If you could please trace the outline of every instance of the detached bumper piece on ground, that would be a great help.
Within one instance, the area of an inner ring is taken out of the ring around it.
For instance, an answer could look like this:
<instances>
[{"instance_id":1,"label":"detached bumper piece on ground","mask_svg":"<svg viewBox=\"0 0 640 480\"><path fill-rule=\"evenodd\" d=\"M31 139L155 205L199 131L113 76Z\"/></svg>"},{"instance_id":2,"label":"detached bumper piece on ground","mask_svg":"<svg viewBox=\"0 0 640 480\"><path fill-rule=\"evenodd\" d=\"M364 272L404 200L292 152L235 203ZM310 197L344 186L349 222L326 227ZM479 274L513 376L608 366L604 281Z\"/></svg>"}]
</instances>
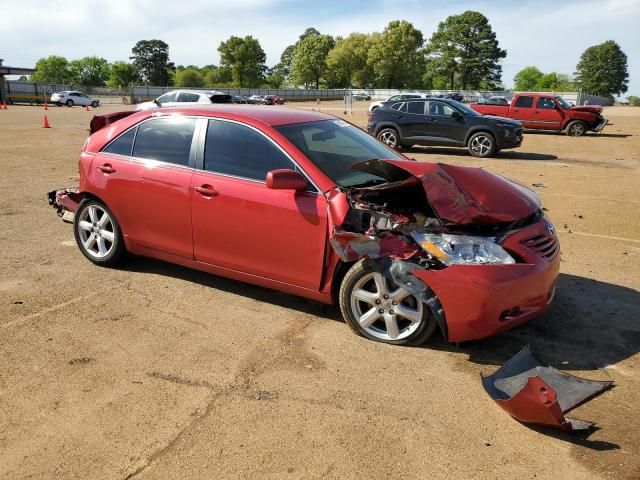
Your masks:
<instances>
[{"instance_id":1,"label":"detached bumper piece on ground","mask_svg":"<svg viewBox=\"0 0 640 480\"><path fill-rule=\"evenodd\" d=\"M593 381L569 375L549 366L545 366L530 350L527 346L491 375L482 378L483 385L488 394L506 411L520 422L553 427L568 431L585 430L593 426L592 422L568 418L563 415L569 411L601 393L612 386L613 381Z\"/></svg>"}]
</instances>

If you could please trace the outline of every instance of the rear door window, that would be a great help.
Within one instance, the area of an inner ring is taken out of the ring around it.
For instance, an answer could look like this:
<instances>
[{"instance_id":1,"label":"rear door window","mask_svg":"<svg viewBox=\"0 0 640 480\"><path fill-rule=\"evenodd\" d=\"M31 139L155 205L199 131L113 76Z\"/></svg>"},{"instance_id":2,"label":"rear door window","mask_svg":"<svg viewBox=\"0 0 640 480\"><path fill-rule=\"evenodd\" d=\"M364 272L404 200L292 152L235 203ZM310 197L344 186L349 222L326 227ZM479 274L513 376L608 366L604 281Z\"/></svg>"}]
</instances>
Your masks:
<instances>
[{"instance_id":1,"label":"rear door window","mask_svg":"<svg viewBox=\"0 0 640 480\"><path fill-rule=\"evenodd\" d=\"M517 98L515 105L516 108L531 108L533 105L533 97L531 96L521 96Z\"/></svg>"},{"instance_id":2,"label":"rear door window","mask_svg":"<svg viewBox=\"0 0 640 480\"><path fill-rule=\"evenodd\" d=\"M265 181L268 172L277 169L296 169L295 164L270 140L262 134L250 127L232 122L217 120L210 120L207 129L204 158L204 170L242 178L260 181Z\"/></svg>"},{"instance_id":3,"label":"rear door window","mask_svg":"<svg viewBox=\"0 0 640 480\"><path fill-rule=\"evenodd\" d=\"M193 136L196 124L196 119L180 117L162 118L150 120L139 125L133 148L133 157L157 160L177 165L188 166Z\"/></svg>"},{"instance_id":4,"label":"rear door window","mask_svg":"<svg viewBox=\"0 0 640 480\"><path fill-rule=\"evenodd\" d=\"M200 97L200 95L192 93L186 92L180 92L177 98L177 102L198 102Z\"/></svg>"},{"instance_id":5,"label":"rear door window","mask_svg":"<svg viewBox=\"0 0 640 480\"><path fill-rule=\"evenodd\" d=\"M425 111L425 103L427 102L421 101L409 101L411 102L407 102L407 113L414 114L424 115Z\"/></svg>"}]
</instances>

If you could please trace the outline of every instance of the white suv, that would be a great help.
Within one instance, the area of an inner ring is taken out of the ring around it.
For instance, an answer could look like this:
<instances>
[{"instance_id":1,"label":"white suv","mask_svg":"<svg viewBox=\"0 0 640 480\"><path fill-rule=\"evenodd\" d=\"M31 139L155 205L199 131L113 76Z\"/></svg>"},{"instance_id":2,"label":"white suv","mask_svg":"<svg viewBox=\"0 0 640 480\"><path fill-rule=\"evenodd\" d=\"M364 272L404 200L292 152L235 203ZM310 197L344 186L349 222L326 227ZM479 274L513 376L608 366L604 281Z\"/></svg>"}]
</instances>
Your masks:
<instances>
[{"instance_id":1,"label":"white suv","mask_svg":"<svg viewBox=\"0 0 640 480\"><path fill-rule=\"evenodd\" d=\"M96 109L99 105L99 99L94 99L83 93L76 91L61 91L63 92L52 93L50 102L59 106L65 104L71 108L75 105L86 106L90 106Z\"/></svg>"},{"instance_id":2,"label":"white suv","mask_svg":"<svg viewBox=\"0 0 640 480\"><path fill-rule=\"evenodd\" d=\"M428 98L429 95L422 93L402 93L404 94L399 94L388 97L386 100L373 102L370 104L368 109L370 112L381 106L385 102L405 100L409 99Z\"/></svg>"},{"instance_id":3,"label":"white suv","mask_svg":"<svg viewBox=\"0 0 640 480\"><path fill-rule=\"evenodd\" d=\"M232 103L232 96L218 91L188 90L175 90L166 93L149 102L144 102L137 105L136 110L146 110L164 107L187 106L195 104L205 105L209 105L217 103Z\"/></svg>"}]
</instances>

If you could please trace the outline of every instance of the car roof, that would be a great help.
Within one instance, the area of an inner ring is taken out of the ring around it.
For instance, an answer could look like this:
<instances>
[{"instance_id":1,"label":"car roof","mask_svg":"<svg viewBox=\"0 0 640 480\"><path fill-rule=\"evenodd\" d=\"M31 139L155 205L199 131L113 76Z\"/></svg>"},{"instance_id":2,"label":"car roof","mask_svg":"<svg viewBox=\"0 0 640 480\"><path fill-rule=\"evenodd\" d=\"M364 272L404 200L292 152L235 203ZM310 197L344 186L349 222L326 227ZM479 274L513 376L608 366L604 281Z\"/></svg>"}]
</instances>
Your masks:
<instances>
[{"instance_id":1,"label":"car roof","mask_svg":"<svg viewBox=\"0 0 640 480\"><path fill-rule=\"evenodd\" d=\"M213 95L225 95L223 92L211 90L200 90L180 89L175 89L177 90L172 90L164 93L160 95L163 95L169 93L181 93L179 92L188 93L198 94Z\"/></svg>"},{"instance_id":2,"label":"car roof","mask_svg":"<svg viewBox=\"0 0 640 480\"><path fill-rule=\"evenodd\" d=\"M334 116L320 112L316 112L309 110L283 107L271 108L254 105L222 104L209 105L186 107L167 107L160 109L153 110L153 112L162 113L175 113L187 115L198 115L215 117L217 113L233 116L238 120L247 119L257 120L269 126L274 126L337 119Z\"/></svg>"}]
</instances>

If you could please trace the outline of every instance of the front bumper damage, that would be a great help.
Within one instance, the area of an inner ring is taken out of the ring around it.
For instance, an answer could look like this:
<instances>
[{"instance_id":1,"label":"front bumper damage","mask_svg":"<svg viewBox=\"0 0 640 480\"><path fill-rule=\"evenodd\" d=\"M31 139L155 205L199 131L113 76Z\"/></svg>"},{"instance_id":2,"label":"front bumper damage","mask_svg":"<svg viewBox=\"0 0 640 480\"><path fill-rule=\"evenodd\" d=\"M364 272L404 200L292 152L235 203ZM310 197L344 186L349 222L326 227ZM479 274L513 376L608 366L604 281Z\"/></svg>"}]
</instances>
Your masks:
<instances>
[{"instance_id":1,"label":"front bumper damage","mask_svg":"<svg viewBox=\"0 0 640 480\"><path fill-rule=\"evenodd\" d=\"M71 188L67 188L51 191L47 193L48 203L55 209L57 214L67 223L73 223L75 211L76 211L79 204L83 197L78 188L73 187Z\"/></svg>"},{"instance_id":2,"label":"front bumper damage","mask_svg":"<svg viewBox=\"0 0 640 480\"><path fill-rule=\"evenodd\" d=\"M606 118L602 117L601 120L592 127L592 131L594 132L598 132L602 131L604 127L608 124L608 120Z\"/></svg>"},{"instance_id":3,"label":"front bumper damage","mask_svg":"<svg viewBox=\"0 0 640 480\"><path fill-rule=\"evenodd\" d=\"M613 381L597 381L585 379L567 374L544 364L535 356L527 346L491 375L481 377L484 388L497 404L519 422L557 428L566 431L586 430L593 426L591 422L564 417L566 413L613 386Z\"/></svg>"}]
</instances>

